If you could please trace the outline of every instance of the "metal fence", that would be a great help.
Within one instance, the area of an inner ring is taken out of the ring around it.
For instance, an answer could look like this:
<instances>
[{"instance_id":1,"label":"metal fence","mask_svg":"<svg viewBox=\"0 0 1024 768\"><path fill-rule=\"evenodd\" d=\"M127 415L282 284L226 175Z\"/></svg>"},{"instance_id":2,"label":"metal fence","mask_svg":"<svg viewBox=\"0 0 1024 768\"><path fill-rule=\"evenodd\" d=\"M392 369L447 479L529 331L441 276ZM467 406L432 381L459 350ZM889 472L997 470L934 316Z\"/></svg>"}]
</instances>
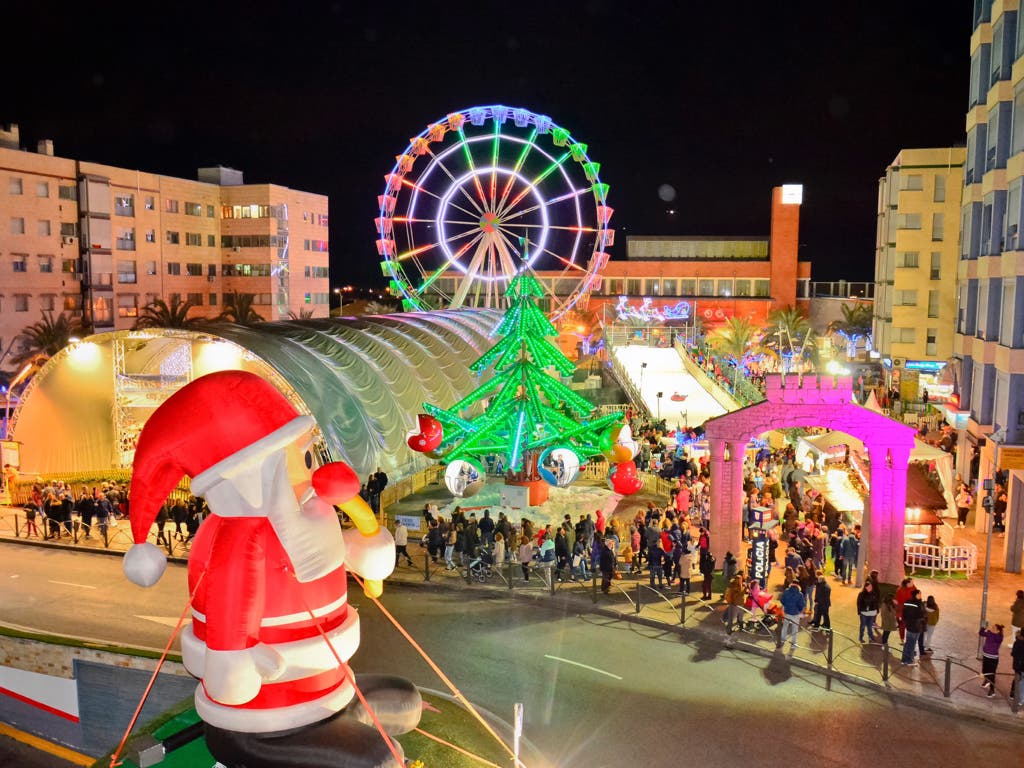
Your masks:
<instances>
[{"instance_id":1,"label":"metal fence","mask_svg":"<svg viewBox=\"0 0 1024 768\"><path fill-rule=\"evenodd\" d=\"M909 543L905 545L905 565L914 570L929 570L934 577L936 571L943 571L950 575L955 572L964 572L969 578L977 568L978 549L976 545L972 544L949 546L939 546L927 544Z\"/></svg>"}]
</instances>

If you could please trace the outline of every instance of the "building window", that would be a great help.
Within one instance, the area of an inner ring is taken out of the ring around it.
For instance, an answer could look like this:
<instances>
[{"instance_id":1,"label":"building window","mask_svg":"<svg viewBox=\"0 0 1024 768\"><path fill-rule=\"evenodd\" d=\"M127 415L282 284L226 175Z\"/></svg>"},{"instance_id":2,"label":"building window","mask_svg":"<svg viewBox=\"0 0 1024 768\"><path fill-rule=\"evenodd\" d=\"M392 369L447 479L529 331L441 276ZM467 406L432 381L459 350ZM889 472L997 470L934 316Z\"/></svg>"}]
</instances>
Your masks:
<instances>
[{"instance_id":1,"label":"building window","mask_svg":"<svg viewBox=\"0 0 1024 768\"><path fill-rule=\"evenodd\" d=\"M640 279L630 278L626 278L626 293L630 296L638 296L642 291L642 282Z\"/></svg>"},{"instance_id":2,"label":"building window","mask_svg":"<svg viewBox=\"0 0 1024 768\"><path fill-rule=\"evenodd\" d=\"M735 279L734 295L738 297L748 297L752 295L751 290L751 281L748 279Z\"/></svg>"},{"instance_id":3,"label":"building window","mask_svg":"<svg viewBox=\"0 0 1024 768\"><path fill-rule=\"evenodd\" d=\"M314 240L306 239L304 242L304 250L315 252L326 252L329 250L328 241L324 240Z\"/></svg>"},{"instance_id":4,"label":"building window","mask_svg":"<svg viewBox=\"0 0 1024 768\"><path fill-rule=\"evenodd\" d=\"M207 264L207 276L210 278L216 278L216 264Z\"/></svg>"},{"instance_id":5,"label":"building window","mask_svg":"<svg viewBox=\"0 0 1024 768\"><path fill-rule=\"evenodd\" d=\"M116 249L121 250L132 251L136 250L134 230L127 229L121 232L116 241Z\"/></svg>"},{"instance_id":6,"label":"building window","mask_svg":"<svg viewBox=\"0 0 1024 768\"><path fill-rule=\"evenodd\" d=\"M328 215L324 214L317 214L317 225L324 227L328 227Z\"/></svg>"},{"instance_id":7,"label":"building window","mask_svg":"<svg viewBox=\"0 0 1024 768\"><path fill-rule=\"evenodd\" d=\"M919 252L897 252L896 255L895 264L896 268L917 268L919 265Z\"/></svg>"},{"instance_id":8,"label":"building window","mask_svg":"<svg viewBox=\"0 0 1024 768\"><path fill-rule=\"evenodd\" d=\"M187 293L186 296L186 300L194 306L202 306L203 302L203 293Z\"/></svg>"},{"instance_id":9,"label":"building window","mask_svg":"<svg viewBox=\"0 0 1024 768\"><path fill-rule=\"evenodd\" d=\"M946 198L946 177L941 175L936 175L934 178L934 191L933 202L944 202Z\"/></svg>"},{"instance_id":10,"label":"building window","mask_svg":"<svg viewBox=\"0 0 1024 768\"><path fill-rule=\"evenodd\" d=\"M941 279L941 264L942 256L941 252L932 252L930 256L930 280L937 280Z\"/></svg>"},{"instance_id":11,"label":"building window","mask_svg":"<svg viewBox=\"0 0 1024 768\"><path fill-rule=\"evenodd\" d=\"M155 202L153 196L146 196L144 200L144 208L147 210L155 210Z\"/></svg>"},{"instance_id":12,"label":"building window","mask_svg":"<svg viewBox=\"0 0 1024 768\"><path fill-rule=\"evenodd\" d=\"M665 279L663 282L663 295L668 296L674 296L678 295L677 280L673 279ZM327 277L325 273L324 277ZM324 268L326 272L326 268Z\"/></svg>"},{"instance_id":13,"label":"building window","mask_svg":"<svg viewBox=\"0 0 1024 768\"><path fill-rule=\"evenodd\" d=\"M14 195L23 195L23 188L22 179L18 177L9 177L9 194Z\"/></svg>"},{"instance_id":14,"label":"building window","mask_svg":"<svg viewBox=\"0 0 1024 768\"><path fill-rule=\"evenodd\" d=\"M119 283L128 284L134 284L137 282L136 263L134 260L119 260L117 263L117 279Z\"/></svg>"},{"instance_id":15,"label":"building window","mask_svg":"<svg viewBox=\"0 0 1024 768\"><path fill-rule=\"evenodd\" d=\"M115 215L128 216L134 216L134 197L132 194L115 196L115 202L114 211Z\"/></svg>"},{"instance_id":16,"label":"building window","mask_svg":"<svg viewBox=\"0 0 1024 768\"><path fill-rule=\"evenodd\" d=\"M923 176L920 174L908 174L900 173L900 190L913 191L920 191L924 189Z\"/></svg>"},{"instance_id":17,"label":"building window","mask_svg":"<svg viewBox=\"0 0 1024 768\"><path fill-rule=\"evenodd\" d=\"M926 355L934 357L937 353L937 329L933 328L928 328L926 331L926 349L925 351Z\"/></svg>"},{"instance_id":18,"label":"building window","mask_svg":"<svg viewBox=\"0 0 1024 768\"><path fill-rule=\"evenodd\" d=\"M145 238L146 242L151 243L155 243L155 230L151 229L146 231Z\"/></svg>"},{"instance_id":19,"label":"building window","mask_svg":"<svg viewBox=\"0 0 1024 768\"><path fill-rule=\"evenodd\" d=\"M921 230L921 213L908 213L906 214L897 214L896 221L897 229Z\"/></svg>"},{"instance_id":20,"label":"building window","mask_svg":"<svg viewBox=\"0 0 1024 768\"><path fill-rule=\"evenodd\" d=\"M218 306L218 295L212 292L208 294L209 302L209 306Z\"/></svg>"},{"instance_id":21,"label":"building window","mask_svg":"<svg viewBox=\"0 0 1024 768\"><path fill-rule=\"evenodd\" d=\"M49 198L49 182L45 181L40 181L36 183L36 196L40 198Z\"/></svg>"},{"instance_id":22,"label":"building window","mask_svg":"<svg viewBox=\"0 0 1024 768\"><path fill-rule=\"evenodd\" d=\"M73 237L77 237L78 232L76 223L72 222L62 222L60 225L60 233L62 236Z\"/></svg>"},{"instance_id":23,"label":"building window","mask_svg":"<svg viewBox=\"0 0 1024 768\"><path fill-rule=\"evenodd\" d=\"M770 280L762 279L754 280L754 297L766 297L770 296Z\"/></svg>"},{"instance_id":24,"label":"building window","mask_svg":"<svg viewBox=\"0 0 1024 768\"><path fill-rule=\"evenodd\" d=\"M176 245L180 243L180 237L179 232L173 231L166 231L166 242L169 244L174 244Z\"/></svg>"},{"instance_id":25,"label":"building window","mask_svg":"<svg viewBox=\"0 0 1024 768\"><path fill-rule=\"evenodd\" d=\"M40 310L43 311L55 311L55 295L51 294L43 294L39 296Z\"/></svg>"},{"instance_id":26,"label":"building window","mask_svg":"<svg viewBox=\"0 0 1024 768\"><path fill-rule=\"evenodd\" d=\"M215 218L215 205L206 205L206 214L207 218Z\"/></svg>"},{"instance_id":27,"label":"building window","mask_svg":"<svg viewBox=\"0 0 1024 768\"><path fill-rule=\"evenodd\" d=\"M704 296L714 296L715 294L714 290L715 282L711 279L699 279L697 286L697 295Z\"/></svg>"},{"instance_id":28,"label":"building window","mask_svg":"<svg viewBox=\"0 0 1024 768\"><path fill-rule=\"evenodd\" d=\"M696 295L696 279L684 279L679 280L680 283L679 296L691 296Z\"/></svg>"},{"instance_id":29,"label":"building window","mask_svg":"<svg viewBox=\"0 0 1024 768\"><path fill-rule=\"evenodd\" d=\"M178 276L181 274L180 263L174 262L167 262L167 275Z\"/></svg>"},{"instance_id":30,"label":"building window","mask_svg":"<svg viewBox=\"0 0 1024 768\"><path fill-rule=\"evenodd\" d=\"M717 295L725 297L731 296L733 292L733 281L730 279L721 279L717 281Z\"/></svg>"},{"instance_id":31,"label":"building window","mask_svg":"<svg viewBox=\"0 0 1024 768\"><path fill-rule=\"evenodd\" d=\"M40 273L44 273L48 274L53 272L53 255L39 255L38 257Z\"/></svg>"},{"instance_id":32,"label":"building window","mask_svg":"<svg viewBox=\"0 0 1024 768\"><path fill-rule=\"evenodd\" d=\"M216 247L216 238L214 234L207 234L207 247L211 248Z\"/></svg>"},{"instance_id":33,"label":"building window","mask_svg":"<svg viewBox=\"0 0 1024 768\"><path fill-rule=\"evenodd\" d=\"M1014 343L1013 332L1013 317L1015 309L1014 301L1015 299L1015 288L1014 281L1008 280L1004 280L1002 288L1001 320L999 342L1002 345L1012 348L1019 347Z\"/></svg>"},{"instance_id":34,"label":"building window","mask_svg":"<svg viewBox=\"0 0 1024 768\"><path fill-rule=\"evenodd\" d=\"M186 237L185 242L186 246L202 246L202 235L199 233L192 233L186 232Z\"/></svg>"},{"instance_id":35,"label":"building window","mask_svg":"<svg viewBox=\"0 0 1024 768\"><path fill-rule=\"evenodd\" d=\"M99 296L94 299L92 303L92 318L95 325L104 325L108 326L113 324L113 309L111 300L103 296Z\"/></svg>"},{"instance_id":36,"label":"building window","mask_svg":"<svg viewBox=\"0 0 1024 768\"><path fill-rule=\"evenodd\" d=\"M646 282L647 287L646 290L645 295L650 295L657 296L661 295L661 283L660 279L651 279Z\"/></svg>"},{"instance_id":37,"label":"building window","mask_svg":"<svg viewBox=\"0 0 1024 768\"><path fill-rule=\"evenodd\" d=\"M81 311L82 305L82 299L80 294L65 294L63 298L63 307L64 311L77 312Z\"/></svg>"},{"instance_id":38,"label":"building window","mask_svg":"<svg viewBox=\"0 0 1024 768\"><path fill-rule=\"evenodd\" d=\"M304 269L305 277L310 278L325 278L329 277L329 268L324 266L314 266L306 265Z\"/></svg>"},{"instance_id":39,"label":"building window","mask_svg":"<svg viewBox=\"0 0 1024 768\"><path fill-rule=\"evenodd\" d=\"M25 233L25 222L23 217L11 217L10 222L10 233L16 235L20 235Z\"/></svg>"},{"instance_id":40,"label":"building window","mask_svg":"<svg viewBox=\"0 0 1024 768\"><path fill-rule=\"evenodd\" d=\"M147 261L146 274L152 276L157 275L157 261Z\"/></svg>"},{"instance_id":41,"label":"building window","mask_svg":"<svg viewBox=\"0 0 1024 768\"><path fill-rule=\"evenodd\" d=\"M915 342L916 338L916 329L912 327L893 327L892 332L892 340L896 343L904 343L911 344Z\"/></svg>"},{"instance_id":42,"label":"building window","mask_svg":"<svg viewBox=\"0 0 1024 768\"><path fill-rule=\"evenodd\" d=\"M167 199L169 200L165 200L165 211L168 213L173 213L175 214L179 212L179 204L177 200Z\"/></svg>"},{"instance_id":43,"label":"building window","mask_svg":"<svg viewBox=\"0 0 1024 768\"><path fill-rule=\"evenodd\" d=\"M138 297L134 294L119 294L117 298L118 308L118 318L134 318L138 316Z\"/></svg>"},{"instance_id":44,"label":"building window","mask_svg":"<svg viewBox=\"0 0 1024 768\"><path fill-rule=\"evenodd\" d=\"M17 254L12 254L12 262L13 272L18 273L27 273L27 255Z\"/></svg>"},{"instance_id":45,"label":"building window","mask_svg":"<svg viewBox=\"0 0 1024 768\"><path fill-rule=\"evenodd\" d=\"M51 222L48 220L37 220L37 236L47 237L51 235Z\"/></svg>"},{"instance_id":46,"label":"building window","mask_svg":"<svg viewBox=\"0 0 1024 768\"><path fill-rule=\"evenodd\" d=\"M58 188L58 195L59 199L72 200L77 200L77 187L74 185L60 185Z\"/></svg>"},{"instance_id":47,"label":"building window","mask_svg":"<svg viewBox=\"0 0 1024 768\"><path fill-rule=\"evenodd\" d=\"M62 273L73 274L77 272L77 259L62 259Z\"/></svg>"},{"instance_id":48,"label":"building window","mask_svg":"<svg viewBox=\"0 0 1024 768\"><path fill-rule=\"evenodd\" d=\"M186 274L189 276L202 276L203 272L203 267L201 263L186 263Z\"/></svg>"},{"instance_id":49,"label":"building window","mask_svg":"<svg viewBox=\"0 0 1024 768\"><path fill-rule=\"evenodd\" d=\"M14 308L16 312L28 312L29 296L26 294L15 294L14 299Z\"/></svg>"},{"instance_id":50,"label":"building window","mask_svg":"<svg viewBox=\"0 0 1024 768\"><path fill-rule=\"evenodd\" d=\"M929 290L928 295L928 318L937 318L939 315L939 300L940 292L937 290Z\"/></svg>"},{"instance_id":51,"label":"building window","mask_svg":"<svg viewBox=\"0 0 1024 768\"><path fill-rule=\"evenodd\" d=\"M894 306L916 306L917 302L917 290L894 290Z\"/></svg>"},{"instance_id":52,"label":"building window","mask_svg":"<svg viewBox=\"0 0 1024 768\"><path fill-rule=\"evenodd\" d=\"M944 241L944 213L933 213L932 220L932 241Z\"/></svg>"},{"instance_id":53,"label":"building window","mask_svg":"<svg viewBox=\"0 0 1024 768\"><path fill-rule=\"evenodd\" d=\"M201 204L192 202L185 202L185 214L192 216L202 216L203 208Z\"/></svg>"}]
</instances>

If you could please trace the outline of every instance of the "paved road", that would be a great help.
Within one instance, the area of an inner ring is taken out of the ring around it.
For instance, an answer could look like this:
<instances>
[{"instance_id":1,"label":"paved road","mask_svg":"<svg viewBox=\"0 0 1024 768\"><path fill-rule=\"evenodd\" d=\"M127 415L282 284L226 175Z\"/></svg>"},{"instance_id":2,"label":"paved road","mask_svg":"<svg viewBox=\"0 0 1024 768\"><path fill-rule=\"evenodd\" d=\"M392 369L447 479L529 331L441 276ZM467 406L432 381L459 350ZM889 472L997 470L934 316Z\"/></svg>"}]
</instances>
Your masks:
<instances>
[{"instance_id":1,"label":"paved road","mask_svg":"<svg viewBox=\"0 0 1024 768\"><path fill-rule=\"evenodd\" d=\"M75 764L29 747L5 735L0 735L0 766L8 766L12 768L73 768Z\"/></svg>"},{"instance_id":2,"label":"paved road","mask_svg":"<svg viewBox=\"0 0 1024 768\"><path fill-rule=\"evenodd\" d=\"M830 692L823 676L793 668L780 657L770 660L725 650L718 645L684 644L676 635L600 617L553 611L529 601L477 595L468 603L464 593L398 586L386 590L384 602L473 701L509 720L515 701L526 706L526 734L555 765L622 766L643 758L647 764L667 765L693 758L725 765L790 766L795 764L842 766L919 764L952 765L951 755L970 756L973 764L1017 765L1024 740L1021 730L1002 730L966 717L944 716L890 701L886 696L833 682ZM7 591L22 621L35 620L54 631L84 625L76 634L100 636L112 613L118 614L114 637L130 633L146 646L161 645L169 629L132 615L176 615L184 596L184 568L170 567L156 594L115 582L119 561L72 553L53 553L55 560L20 559L18 547L0 546L0 578L6 583L14 570L31 585L32 606L20 585ZM364 642L352 663L357 672L400 671L419 685L443 690L442 683L369 601L354 592L351 601L361 609ZM87 576L108 587L87 597L53 581L84 582ZM48 577L59 567L61 579Z\"/></svg>"}]
</instances>

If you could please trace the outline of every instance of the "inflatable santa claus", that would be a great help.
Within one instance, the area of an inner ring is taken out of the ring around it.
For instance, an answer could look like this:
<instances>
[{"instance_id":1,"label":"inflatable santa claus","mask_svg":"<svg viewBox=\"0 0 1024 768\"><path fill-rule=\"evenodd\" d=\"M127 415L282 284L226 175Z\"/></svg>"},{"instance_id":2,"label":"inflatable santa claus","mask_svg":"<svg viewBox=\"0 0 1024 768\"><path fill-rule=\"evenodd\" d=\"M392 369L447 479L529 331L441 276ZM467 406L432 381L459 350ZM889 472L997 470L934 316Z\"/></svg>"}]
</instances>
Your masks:
<instances>
[{"instance_id":1,"label":"inflatable santa claus","mask_svg":"<svg viewBox=\"0 0 1024 768\"><path fill-rule=\"evenodd\" d=\"M389 736L406 732L418 724L422 704L418 691L408 681L388 676L361 676L354 681L347 663L359 645L359 615L348 605L346 567L364 577L367 594L376 597L395 564L393 540L358 494L359 479L349 466L339 461L320 466L312 450L313 417L299 414L280 392L258 376L237 370L203 375L160 405L140 434L131 483L131 525L135 544L124 557L124 572L136 585L151 586L167 567L163 551L147 541L156 513L184 474L191 477L191 492L205 499L212 513L199 528L189 556L189 589L194 594L191 623L182 634L182 656L187 670L202 681L195 694L196 710L205 723L207 745L214 757L228 767L394 766L401 747L386 742L355 695L356 683ZM334 507L341 507L356 528L341 529Z\"/></svg>"}]
</instances>

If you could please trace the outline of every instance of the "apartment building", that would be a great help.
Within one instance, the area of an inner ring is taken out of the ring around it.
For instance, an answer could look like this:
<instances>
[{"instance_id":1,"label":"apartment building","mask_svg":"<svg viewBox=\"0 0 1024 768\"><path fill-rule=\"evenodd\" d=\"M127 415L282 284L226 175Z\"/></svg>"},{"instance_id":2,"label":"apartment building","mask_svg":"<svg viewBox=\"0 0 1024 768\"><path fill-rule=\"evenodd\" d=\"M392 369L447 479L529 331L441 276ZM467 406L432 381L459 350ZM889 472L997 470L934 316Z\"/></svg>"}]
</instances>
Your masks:
<instances>
[{"instance_id":1,"label":"apartment building","mask_svg":"<svg viewBox=\"0 0 1024 768\"><path fill-rule=\"evenodd\" d=\"M960 220L960 200L966 151L963 147L926 149L904 149L895 158L879 181L877 220L873 346L898 377L900 371L913 371L930 377L925 386L935 383L932 377L942 370L952 355L957 295L955 281L957 269Z\"/></svg>"},{"instance_id":2,"label":"apartment building","mask_svg":"<svg viewBox=\"0 0 1024 768\"><path fill-rule=\"evenodd\" d=\"M1003 551L1007 571L1021 572L1024 539L1024 242L1020 230L1024 208L1024 24L1019 23L1019 0L974 0L970 52L970 91L966 116L967 146L962 197L961 240L959 248L957 322L953 353L960 362L959 380L960 410L966 427L961 431L957 471L975 481L992 478L998 469L1008 471L1008 519ZM978 530L985 528L985 514L978 514Z\"/></svg>"},{"instance_id":3,"label":"apartment building","mask_svg":"<svg viewBox=\"0 0 1024 768\"><path fill-rule=\"evenodd\" d=\"M329 316L328 259L328 197L272 184L245 184L241 172L221 167L201 169L196 181L54 156L52 142L40 141L37 153L21 150L17 125L0 129L0 352L17 352L16 334L47 312L75 314L97 331L132 328L142 307L159 297L169 302L174 296L193 302L192 317L215 317L223 310L225 298L234 292L253 294L256 311L269 321L293 315Z\"/></svg>"}]
</instances>

